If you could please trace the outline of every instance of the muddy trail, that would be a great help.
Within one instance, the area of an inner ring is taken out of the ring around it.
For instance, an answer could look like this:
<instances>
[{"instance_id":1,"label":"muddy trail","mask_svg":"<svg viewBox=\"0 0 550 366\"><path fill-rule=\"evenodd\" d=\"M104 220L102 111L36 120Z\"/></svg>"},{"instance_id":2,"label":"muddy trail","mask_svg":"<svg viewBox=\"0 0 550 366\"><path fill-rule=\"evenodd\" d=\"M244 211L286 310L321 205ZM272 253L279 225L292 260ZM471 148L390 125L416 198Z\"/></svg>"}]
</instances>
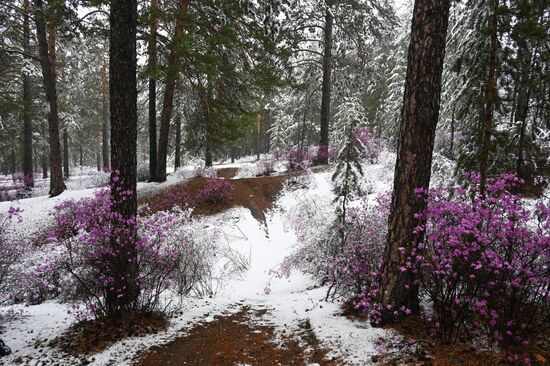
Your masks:
<instances>
[{"instance_id":1,"label":"muddy trail","mask_svg":"<svg viewBox=\"0 0 550 366\"><path fill-rule=\"evenodd\" d=\"M241 206L249 209L253 216L259 221L265 221L265 213L272 205L281 189L286 177L282 175L239 179L232 179L236 174L239 168L225 168L217 171L217 178L197 177L185 182L147 196L140 199L139 204L148 206L145 214L151 214L159 211L168 210L177 205L187 205L193 207L193 216L200 216L211 215L226 211L231 208ZM221 202L197 202L196 198L200 192L211 179L225 179L235 187L229 194L228 199Z\"/></svg>"},{"instance_id":2,"label":"muddy trail","mask_svg":"<svg viewBox=\"0 0 550 366\"><path fill-rule=\"evenodd\" d=\"M327 357L328 351L320 347L319 343L308 321L300 322L300 329L292 334L277 334L272 326L260 319L269 315L269 309L263 308L252 308L240 304L237 312L229 315L216 316L212 322L198 324L183 336L175 339L165 345L152 347L141 355L134 364L141 366L184 365L209 366L215 365L220 366L251 365L265 366L282 365L304 365L317 364L323 366L341 365L339 360Z\"/></svg>"},{"instance_id":3,"label":"muddy trail","mask_svg":"<svg viewBox=\"0 0 550 366\"><path fill-rule=\"evenodd\" d=\"M136 359L135 364L140 366L173 365L221 366L248 365L268 366L277 365L305 365L316 364L324 366L340 365L341 361L327 356L329 351L322 348L308 320L300 321L298 330L277 332L274 327L265 321L270 315L270 310L260 305L241 304L235 304L236 310L231 314L217 315L212 322L200 322L191 329L165 345L153 347L147 350ZM225 168L217 171L217 178L198 177L144 198L139 203L148 205L148 213L169 209L176 205L195 201L196 196L210 179L228 179L234 187L228 200L220 203L192 203L194 216L212 215L239 206L248 208L254 218L261 222L265 222L265 212L271 208L287 177L283 176L273 176L237 179L231 179L238 173L238 168Z\"/></svg>"}]
</instances>

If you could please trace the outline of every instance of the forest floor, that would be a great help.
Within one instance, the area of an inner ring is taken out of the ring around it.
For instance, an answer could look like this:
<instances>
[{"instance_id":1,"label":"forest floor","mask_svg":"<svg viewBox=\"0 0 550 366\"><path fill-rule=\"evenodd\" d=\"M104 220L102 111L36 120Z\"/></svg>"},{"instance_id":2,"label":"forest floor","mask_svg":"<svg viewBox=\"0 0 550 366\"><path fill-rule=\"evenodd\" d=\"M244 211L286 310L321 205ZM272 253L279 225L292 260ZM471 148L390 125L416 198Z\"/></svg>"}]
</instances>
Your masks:
<instances>
[{"instance_id":1,"label":"forest floor","mask_svg":"<svg viewBox=\"0 0 550 366\"><path fill-rule=\"evenodd\" d=\"M296 249L297 238L288 221L299 216L300 203L310 199L323 208L332 205L331 170L321 166L314 169L307 184L295 184L285 175L251 178L236 178L239 169L253 163L217 167L217 178L230 180L235 188L229 201L222 204L205 204L195 207L193 215L200 234L215 230L220 234L220 245L240 253L248 260L248 268L243 274L228 276L223 272L212 280L213 296L184 297L180 309L167 319L149 318L129 321L123 327L99 326L93 323L77 323L73 317L66 314L66 305L53 300L37 305L12 307L14 311L21 311L24 315L7 322L2 330L2 338L14 352L10 357L0 359L0 365L131 365L142 366L165 365L218 365L222 366L269 365L404 365L471 366L499 364L491 353L483 355L470 349L440 345L423 336L416 325L409 329L375 329L365 320L344 316L339 301L325 301L327 289L299 271L293 271L289 278L277 276L276 272L285 258ZM184 181L173 180L164 184L145 184L137 188L141 204L148 203L150 212L166 209L163 205L177 204L173 197L194 197L208 178L195 178ZM48 211L57 201L39 197L21 201L26 219L24 230L47 225ZM391 184L393 169L392 164L376 164L368 167L365 175L373 195L386 191ZM65 199L91 196L92 190L64 193ZM548 364L544 353L541 365Z\"/></svg>"}]
</instances>

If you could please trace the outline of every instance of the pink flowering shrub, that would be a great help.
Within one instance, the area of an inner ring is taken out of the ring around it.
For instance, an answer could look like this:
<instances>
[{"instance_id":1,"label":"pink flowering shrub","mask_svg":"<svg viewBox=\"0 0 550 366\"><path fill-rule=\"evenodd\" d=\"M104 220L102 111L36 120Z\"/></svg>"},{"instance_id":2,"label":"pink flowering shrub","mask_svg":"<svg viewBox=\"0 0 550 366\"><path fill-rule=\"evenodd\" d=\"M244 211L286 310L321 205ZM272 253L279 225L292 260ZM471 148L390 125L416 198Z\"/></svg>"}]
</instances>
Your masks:
<instances>
[{"instance_id":1,"label":"pink flowering shrub","mask_svg":"<svg viewBox=\"0 0 550 366\"><path fill-rule=\"evenodd\" d=\"M322 145L318 145L317 150L315 156L315 160L319 161L320 160L327 159L329 162L334 160L337 156L340 149L340 147L332 148L334 147L329 147Z\"/></svg>"},{"instance_id":2,"label":"pink flowering shrub","mask_svg":"<svg viewBox=\"0 0 550 366\"><path fill-rule=\"evenodd\" d=\"M225 203L230 200L235 187L232 183L227 180L223 179L212 178L208 179L205 185L201 191L199 191L196 197L196 204L207 203Z\"/></svg>"},{"instance_id":3,"label":"pink flowering shrub","mask_svg":"<svg viewBox=\"0 0 550 366\"><path fill-rule=\"evenodd\" d=\"M506 174L488 181L486 198L480 193L478 174L464 174L470 184L466 189L457 187L442 189L418 190L418 195L427 200L427 209L420 215L427 220L427 225L415 229L425 232L425 240L409 253L402 271L412 271L418 279L421 299L428 304L424 317L433 323L440 337L447 342L455 342L461 333L474 331L487 339L504 346L526 345L529 339L548 330L550 309L550 208L540 203L533 209L528 209L519 197L509 192L513 187L521 183L514 175Z\"/></svg>"},{"instance_id":4,"label":"pink flowering shrub","mask_svg":"<svg viewBox=\"0 0 550 366\"><path fill-rule=\"evenodd\" d=\"M307 170L312 164L312 156L306 151L302 148L296 148L289 145L284 148L280 154L280 158L284 159L287 170L291 172Z\"/></svg>"},{"instance_id":5,"label":"pink flowering shrub","mask_svg":"<svg viewBox=\"0 0 550 366\"><path fill-rule=\"evenodd\" d=\"M112 267L120 257L120 251L125 249L120 238L128 235L128 225L139 233L133 246L133 253L128 253L126 257L135 267L135 277L128 280L135 281L138 291L138 297L132 305L132 310L149 311L157 310L160 305L162 293L169 288L175 276L180 254L169 246L165 245L165 239L172 228L183 224L179 218L163 213L159 213L146 219L136 218L124 219L111 209L114 203L108 188L96 192L95 196L77 201L66 201L55 207L53 214L56 225L49 233L47 242L41 250L56 253L35 266L29 282L30 291L39 297L44 290L52 296L61 295L63 299L74 304L71 311L84 316L91 314L97 317L110 314L117 309L110 309L107 300L113 293L120 297L125 296L126 288L117 288L116 269ZM132 276L131 272L119 275ZM185 241L185 237L180 237L181 241Z\"/></svg>"}]
</instances>

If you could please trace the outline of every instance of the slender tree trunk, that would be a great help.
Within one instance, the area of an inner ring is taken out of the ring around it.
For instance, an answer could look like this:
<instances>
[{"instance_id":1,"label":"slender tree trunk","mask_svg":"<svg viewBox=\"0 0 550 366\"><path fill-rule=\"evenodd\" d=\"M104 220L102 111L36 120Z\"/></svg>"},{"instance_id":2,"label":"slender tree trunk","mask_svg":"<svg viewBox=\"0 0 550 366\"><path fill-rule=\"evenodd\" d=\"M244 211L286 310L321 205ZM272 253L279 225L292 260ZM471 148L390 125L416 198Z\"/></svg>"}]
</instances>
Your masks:
<instances>
[{"instance_id":1,"label":"slender tree trunk","mask_svg":"<svg viewBox=\"0 0 550 366\"><path fill-rule=\"evenodd\" d=\"M174 37L171 44L167 65L166 85L164 91L163 106L161 116L157 159L158 161L156 181L161 182L166 181L166 166L168 146L170 122L173 109L173 102L178 72L177 64L178 64L181 45L181 37L183 29L183 23L184 17L187 11L190 0L180 0L179 4Z\"/></svg>"},{"instance_id":2,"label":"slender tree trunk","mask_svg":"<svg viewBox=\"0 0 550 366\"><path fill-rule=\"evenodd\" d=\"M416 197L415 188L429 188L432 157L436 127L439 114L441 83L450 4L450 0L416 0L413 14L403 106L401 116L400 134L394 180L388 235L381 286L381 300L383 312L383 322L391 322L393 318L393 311L399 309L403 306L417 313L419 309L417 287L413 283L413 275L409 272L400 270L415 245L422 240L422 235L413 232L414 228L422 224L421 219L414 216L425 208L425 201ZM399 248L406 248L403 252Z\"/></svg>"},{"instance_id":3,"label":"slender tree trunk","mask_svg":"<svg viewBox=\"0 0 550 366\"><path fill-rule=\"evenodd\" d=\"M109 89L107 70L107 63L104 59L102 66L102 160L104 169L108 169L110 167L109 154L110 156L109 147L109 94Z\"/></svg>"},{"instance_id":4,"label":"slender tree trunk","mask_svg":"<svg viewBox=\"0 0 550 366\"><path fill-rule=\"evenodd\" d=\"M320 138L319 155L316 160L320 164L328 164L329 129L330 119L331 86L332 50L332 32L334 19L330 8L331 2L326 0L327 9L325 15L324 44L323 71L322 92L321 109Z\"/></svg>"},{"instance_id":5,"label":"slender tree trunk","mask_svg":"<svg viewBox=\"0 0 550 366\"><path fill-rule=\"evenodd\" d=\"M82 167L83 165L83 148L81 144L79 147L79 166Z\"/></svg>"},{"instance_id":6,"label":"slender tree trunk","mask_svg":"<svg viewBox=\"0 0 550 366\"><path fill-rule=\"evenodd\" d=\"M96 169L98 172L102 170L101 168L101 164L102 160L101 151L99 145L99 138L97 138L96 141L97 142L95 150Z\"/></svg>"},{"instance_id":7,"label":"slender tree trunk","mask_svg":"<svg viewBox=\"0 0 550 366\"><path fill-rule=\"evenodd\" d=\"M14 148L11 149L10 166L10 172L11 174L15 174L17 170L16 165L17 167L16 160L16 153Z\"/></svg>"},{"instance_id":8,"label":"slender tree trunk","mask_svg":"<svg viewBox=\"0 0 550 366\"><path fill-rule=\"evenodd\" d=\"M25 185L30 188L34 186L33 166L32 123L32 114L31 110L32 106L31 83L29 75L24 71L22 76L23 82L23 173L25 177ZM24 13L23 22L23 48L26 53L30 53L30 30L29 13L30 11L29 0L23 0L23 7Z\"/></svg>"},{"instance_id":9,"label":"slender tree trunk","mask_svg":"<svg viewBox=\"0 0 550 366\"><path fill-rule=\"evenodd\" d=\"M137 215L136 173L137 167L137 94L136 71L137 66L136 49L137 15L137 0L111 0L110 15L110 54L109 83L111 142L111 163L113 171L111 175L111 193L114 201L113 210L126 220L119 223L124 231L122 236L112 237L111 244L118 254L112 259L110 266L113 285L106 295L106 303L110 313L118 313L122 311L133 310L139 295L139 285L137 281L137 270L136 241L137 229L133 222Z\"/></svg>"},{"instance_id":10,"label":"slender tree trunk","mask_svg":"<svg viewBox=\"0 0 550 366\"><path fill-rule=\"evenodd\" d=\"M52 197L59 195L66 189L63 179L59 133L58 104L57 96L55 70L55 32L53 26L49 36L50 40L49 45L46 36L46 24L43 4L43 0L34 0L35 19L37 31L38 46L40 56L44 87L48 106L48 126L50 141L50 167L51 171L49 195Z\"/></svg>"},{"instance_id":11,"label":"slender tree trunk","mask_svg":"<svg viewBox=\"0 0 550 366\"><path fill-rule=\"evenodd\" d=\"M41 160L42 170L42 175L43 179L47 179L48 177L48 160L46 151L44 150L42 154Z\"/></svg>"},{"instance_id":12,"label":"slender tree trunk","mask_svg":"<svg viewBox=\"0 0 550 366\"><path fill-rule=\"evenodd\" d=\"M174 170L175 169L176 170L181 167L180 166L181 146L181 117L180 113L177 113L175 118L176 130L175 154Z\"/></svg>"},{"instance_id":13,"label":"slender tree trunk","mask_svg":"<svg viewBox=\"0 0 550 366\"><path fill-rule=\"evenodd\" d=\"M70 163L69 158L69 151L68 132L66 126L63 130L63 135L62 133L63 141L63 165L64 177L68 179L70 175L69 168Z\"/></svg>"},{"instance_id":14,"label":"slender tree trunk","mask_svg":"<svg viewBox=\"0 0 550 366\"><path fill-rule=\"evenodd\" d=\"M454 160L454 151L455 123L455 111L456 107L454 106L453 106L451 122L451 130L450 143L450 147L449 152L450 158Z\"/></svg>"},{"instance_id":15,"label":"slender tree trunk","mask_svg":"<svg viewBox=\"0 0 550 366\"><path fill-rule=\"evenodd\" d=\"M151 0L151 15L150 36L148 48L149 94L149 176L150 174L149 181L156 181L156 175L158 167L157 158L157 137L156 106L156 79L157 57L157 22L158 0Z\"/></svg>"},{"instance_id":16,"label":"slender tree trunk","mask_svg":"<svg viewBox=\"0 0 550 366\"><path fill-rule=\"evenodd\" d=\"M525 142L529 105L529 101L531 94L532 76L532 61L530 52L525 49L521 49L518 53L518 59L521 60L521 67L522 71L519 77L519 91L517 94L515 113L514 120L515 118L516 123L521 122L518 144L518 151L516 165L516 173L519 178L526 180L529 178L527 173L525 170L525 159L524 155L525 151Z\"/></svg>"},{"instance_id":17,"label":"slender tree trunk","mask_svg":"<svg viewBox=\"0 0 550 366\"><path fill-rule=\"evenodd\" d=\"M261 159L260 158L261 150L260 152L261 146L261 110L259 102L257 106L256 128L256 150L257 160Z\"/></svg>"},{"instance_id":18,"label":"slender tree trunk","mask_svg":"<svg viewBox=\"0 0 550 366\"><path fill-rule=\"evenodd\" d=\"M491 8L491 13L489 21L490 33L489 67L486 88L486 101L483 128L483 139L480 151L480 192L484 195L486 186L487 178L488 160L491 141L495 96L496 74L497 58L496 60L497 46L497 12L499 4L499 0L490 0Z\"/></svg>"}]
</instances>

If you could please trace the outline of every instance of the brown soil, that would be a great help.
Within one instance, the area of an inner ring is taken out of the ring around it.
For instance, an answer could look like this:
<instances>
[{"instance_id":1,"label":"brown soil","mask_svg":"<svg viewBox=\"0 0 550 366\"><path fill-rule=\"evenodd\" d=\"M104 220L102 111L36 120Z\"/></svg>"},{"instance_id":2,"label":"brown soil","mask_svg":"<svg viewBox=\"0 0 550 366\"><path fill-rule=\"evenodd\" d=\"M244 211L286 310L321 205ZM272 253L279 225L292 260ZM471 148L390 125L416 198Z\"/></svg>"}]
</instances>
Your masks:
<instances>
[{"instance_id":1,"label":"brown soil","mask_svg":"<svg viewBox=\"0 0 550 366\"><path fill-rule=\"evenodd\" d=\"M434 366L461 366L516 365L525 365L524 360L527 356L530 360L530 365L545 366L550 365L550 350L547 346L547 342L536 342L527 348L512 351L508 354L520 354L519 360L515 363L511 363L506 360L507 354L488 350L483 351L477 350L472 345L460 344L450 345L444 344L430 336L428 328L421 321L413 319L407 319L399 322L393 328L406 337L398 344L391 344L389 351L379 357L375 357L378 364L386 366L403 365Z\"/></svg>"},{"instance_id":2,"label":"brown soil","mask_svg":"<svg viewBox=\"0 0 550 366\"><path fill-rule=\"evenodd\" d=\"M167 319L162 315L146 313L148 314L125 314L120 316L80 322L72 326L62 335L50 342L50 346L59 348L69 354L75 356L91 354L102 351L118 341L125 338L142 336L148 334L164 331L167 327L168 323Z\"/></svg>"},{"instance_id":3,"label":"brown soil","mask_svg":"<svg viewBox=\"0 0 550 366\"><path fill-rule=\"evenodd\" d=\"M229 199L225 201L213 203L209 202L203 202L196 205L193 203L198 194L204 187L209 179L219 179L217 178L206 178L200 177L194 178L182 184L177 185L140 199L139 204L148 204L149 208L147 214L169 209L178 204L189 204L194 207L193 216L211 215L225 211L233 207L241 206L249 209L254 217L260 221L265 221L265 211L271 208L286 178L285 176L270 176L265 177L238 179L233 179L229 181L236 187L231 193ZM220 171L220 175L227 176L236 174L235 168L228 168ZM182 202L186 196L189 202ZM166 199L166 197L173 197L173 199Z\"/></svg>"},{"instance_id":4,"label":"brown soil","mask_svg":"<svg viewBox=\"0 0 550 366\"><path fill-rule=\"evenodd\" d=\"M231 179L235 177L239 169L240 168L223 168L216 171L217 175L218 178Z\"/></svg>"},{"instance_id":5,"label":"brown soil","mask_svg":"<svg viewBox=\"0 0 550 366\"><path fill-rule=\"evenodd\" d=\"M294 336L299 336L300 341L284 335L278 338L277 345L274 341L275 332L272 326L253 324L252 317L256 311L246 307L237 313L231 315L216 317L214 321L197 325L186 335L176 339L165 345L153 347L141 356L135 365L146 366L182 365L205 366L233 366L239 364L248 364L258 366L291 365L307 365L311 363L317 363L322 366L340 365L341 361L334 359L327 359L328 351L320 348L319 343L307 321L302 324L302 331Z\"/></svg>"}]
</instances>

